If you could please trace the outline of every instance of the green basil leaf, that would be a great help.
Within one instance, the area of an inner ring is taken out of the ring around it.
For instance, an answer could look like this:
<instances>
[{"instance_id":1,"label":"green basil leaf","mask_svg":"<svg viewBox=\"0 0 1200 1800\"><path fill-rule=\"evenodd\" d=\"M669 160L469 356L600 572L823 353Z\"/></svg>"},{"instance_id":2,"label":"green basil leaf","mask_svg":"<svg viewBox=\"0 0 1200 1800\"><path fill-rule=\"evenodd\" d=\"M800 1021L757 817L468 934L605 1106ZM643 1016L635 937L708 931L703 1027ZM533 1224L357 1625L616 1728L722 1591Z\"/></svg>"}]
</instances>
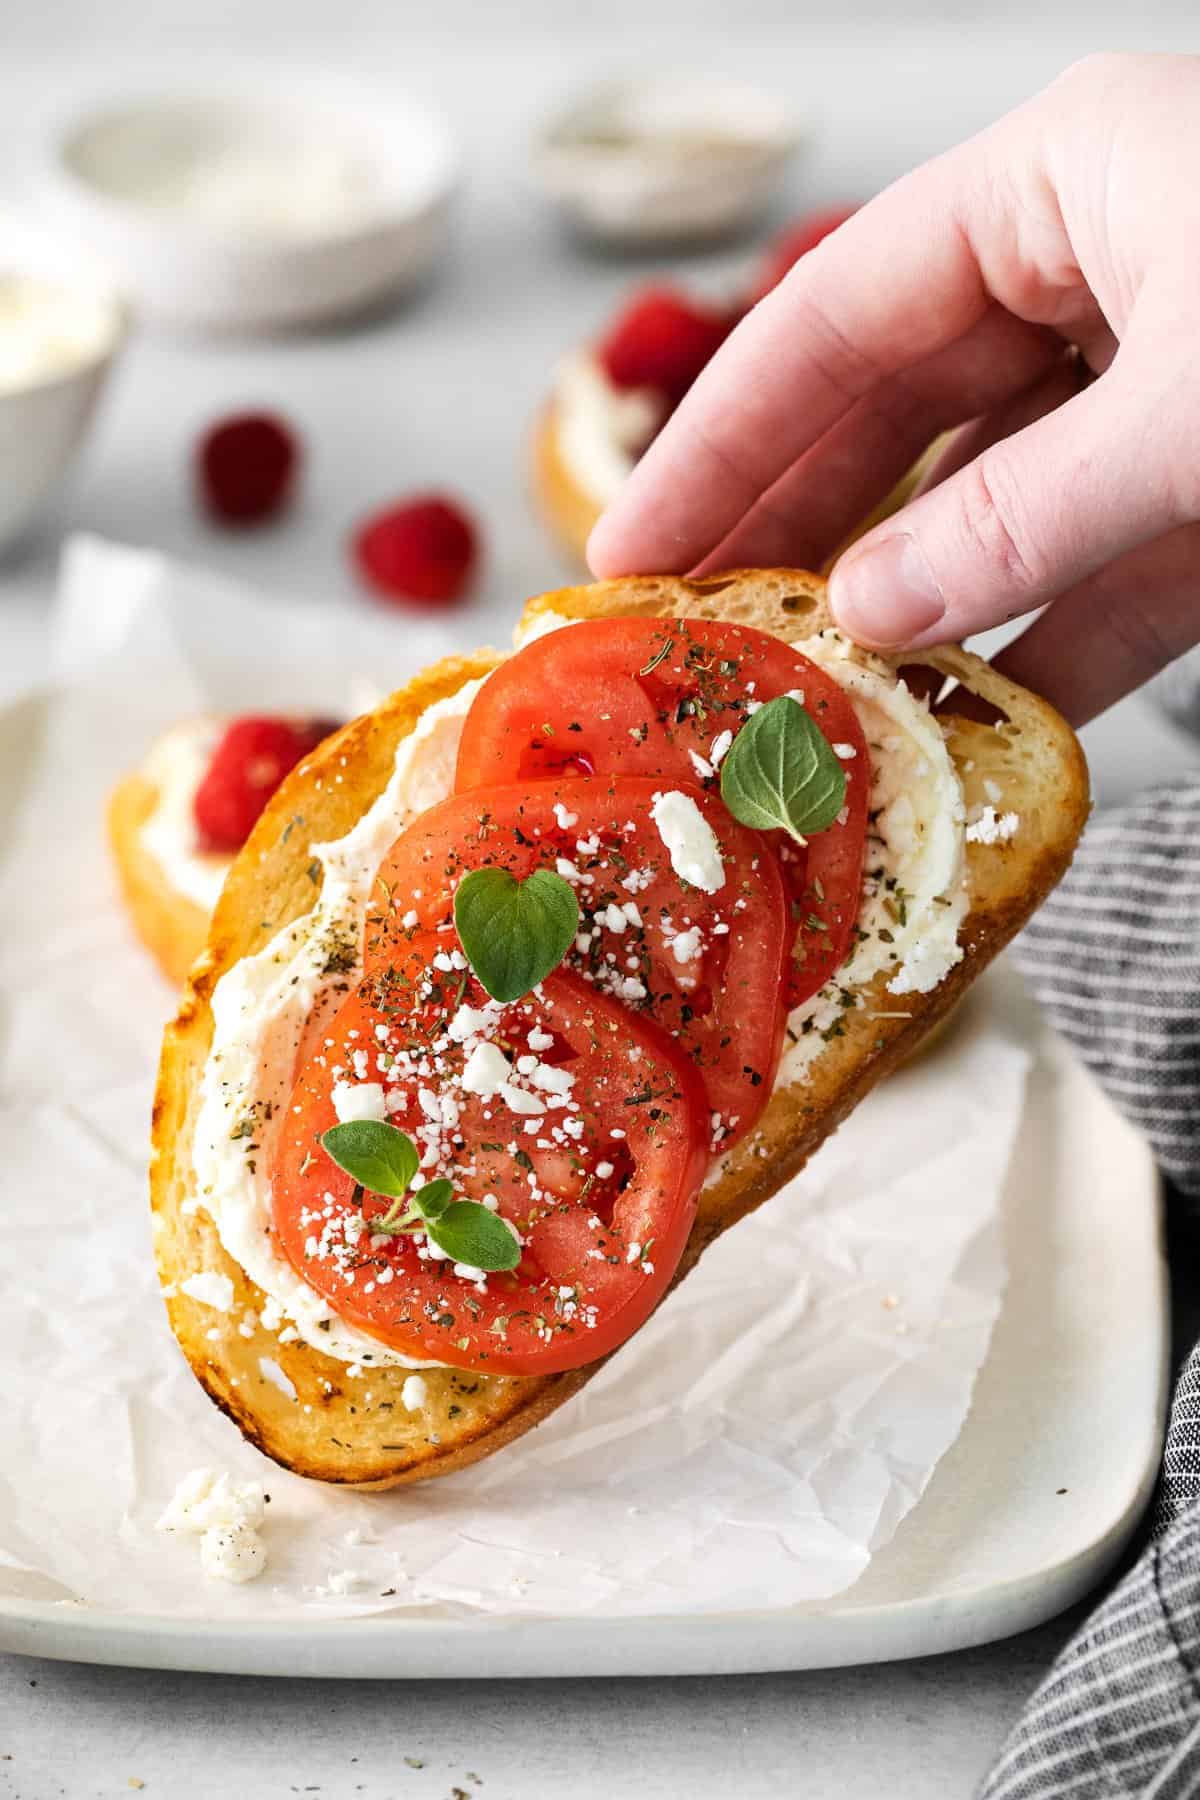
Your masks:
<instances>
[{"instance_id":1,"label":"green basil leaf","mask_svg":"<svg viewBox=\"0 0 1200 1800\"><path fill-rule=\"evenodd\" d=\"M562 961L576 934L580 908L570 883L551 870L539 869L522 882L499 868L482 868L465 875L455 892L454 919L464 953L480 982L493 998L506 1004L522 998Z\"/></svg>"},{"instance_id":2,"label":"green basil leaf","mask_svg":"<svg viewBox=\"0 0 1200 1800\"><path fill-rule=\"evenodd\" d=\"M392 1124L364 1119L343 1122L328 1129L320 1139L322 1146L337 1165L365 1189L381 1196L398 1199L405 1195L419 1166L419 1158L412 1139Z\"/></svg>"},{"instance_id":3,"label":"green basil leaf","mask_svg":"<svg viewBox=\"0 0 1200 1800\"><path fill-rule=\"evenodd\" d=\"M758 829L783 829L795 838L806 838L831 826L845 805L846 774L834 751L806 710L790 696L780 696L759 707L739 732L721 764L721 796L728 809L740 822Z\"/></svg>"},{"instance_id":4,"label":"green basil leaf","mask_svg":"<svg viewBox=\"0 0 1200 1800\"><path fill-rule=\"evenodd\" d=\"M457 1262L486 1271L501 1271L516 1268L521 1256L521 1248L509 1227L489 1209L474 1202L456 1201L427 1225L427 1235L434 1244Z\"/></svg>"},{"instance_id":5,"label":"green basil leaf","mask_svg":"<svg viewBox=\"0 0 1200 1800\"><path fill-rule=\"evenodd\" d=\"M426 1221L436 1220L444 1214L454 1197L453 1183L447 1178L439 1178L412 1192L411 1198L415 1207Z\"/></svg>"}]
</instances>

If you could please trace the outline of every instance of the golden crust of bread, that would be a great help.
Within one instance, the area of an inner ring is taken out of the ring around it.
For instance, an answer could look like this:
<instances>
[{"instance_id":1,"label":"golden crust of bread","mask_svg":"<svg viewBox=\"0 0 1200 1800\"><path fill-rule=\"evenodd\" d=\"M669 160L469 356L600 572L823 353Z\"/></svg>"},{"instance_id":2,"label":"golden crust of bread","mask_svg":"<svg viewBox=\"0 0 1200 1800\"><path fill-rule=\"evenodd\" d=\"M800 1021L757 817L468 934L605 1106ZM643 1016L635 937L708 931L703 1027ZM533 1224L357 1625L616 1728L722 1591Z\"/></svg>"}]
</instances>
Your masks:
<instances>
[{"instance_id":1,"label":"golden crust of bread","mask_svg":"<svg viewBox=\"0 0 1200 1800\"><path fill-rule=\"evenodd\" d=\"M540 1378L512 1378L439 1369L426 1372L428 1404L410 1415L401 1401L405 1370L378 1366L360 1375L301 1342L282 1345L256 1321L262 1296L225 1252L205 1212L184 1210L193 1186L190 1151L199 1084L212 1033L210 997L221 974L313 904L309 845L343 835L385 786L397 747L427 706L495 665L494 653L434 665L368 717L354 721L292 772L265 811L231 873L214 916L210 940L187 984L177 1018L166 1032L154 1111L151 1189L157 1261L173 1329L197 1377L210 1395L270 1457L300 1474L347 1485L384 1487L452 1472L494 1451L537 1423L590 1379L591 1368ZM950 715L945 724L968 804L984 803L984 781L995 780L1022 824L1008 843L967 846L970 906L961 935L965 958L932 993L895 1004L880 976L870 1004L845 1016L845 1034L828 1043L805 1084L777 1089L755 1133L736 1147L720 1180L705 1189L676 1281L683 1278L709 1243L793 1177L872 1086L907 1055L1018 929L1064 873L1088 812L1087 768L1074 734L1050 707L959 649L924 653L922 661L994 705L1004 717L996 727ZM750 624L797 642L830 624L822 580L810 574L777 570L732 573L697 581L647 577L546 594L528 603L526 621L548 612L571 618L640 614L703 616ZM221 1314L179 1292L180 1279L202 1269L229 1275L237 1296L233 1313ZM296 1388L294 1401L261 1371L259 1358L269 1358Z\"/></svg>"},{"instance_id":2,"label":"golden crust of bread","mask_svg":"<svg viewBox=\"0 0 1200 1800\"><path fill-rule=\"evenodd\" d=\"M591 495L577 483L561 454L555 404L553 398L545 403L534 422L531 447L531 483L536 505L557 541L578 564L586 566L586 544L602 510ZM871 513L854 528L824 565L825 574L844 550L880 522L899 510L909 499L945 441L938 438Z\"/></svg>"},{"instance_id":3,"label":"golden crust of bread","mask_svg":"<svg viewBox=\"0 0 1200 1800\"><path fill-rule=\"evenodd\" d=\"M171 885L160 862L143 847L141 831L154 809L158 790L146 776L136 771L121 779L109 797L106 818L108 839L122 894L139 939L151 952L168 980L180 987L206 944L210 915L192 899Z\"/></svg>"}]
</instances>

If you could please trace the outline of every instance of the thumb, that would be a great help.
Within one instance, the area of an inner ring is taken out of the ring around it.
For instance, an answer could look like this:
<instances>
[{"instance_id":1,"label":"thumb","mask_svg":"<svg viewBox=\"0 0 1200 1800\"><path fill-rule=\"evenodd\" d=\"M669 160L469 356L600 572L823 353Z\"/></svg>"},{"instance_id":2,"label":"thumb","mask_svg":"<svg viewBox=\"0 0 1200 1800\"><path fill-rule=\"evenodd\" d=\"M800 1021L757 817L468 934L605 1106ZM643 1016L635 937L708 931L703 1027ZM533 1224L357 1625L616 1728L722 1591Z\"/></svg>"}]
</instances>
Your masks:
<instances>
[{"instance_id":1,"label":"thumb","mask_svg":"<svg viewBox=\"0 0 1200 1800\"><path fill-rule=\"evenodd\" d=\"M852 638L873 647L923 646L968 636L1035 609L1124 553L1200 515L1200 488L1195 473L1200 445L1200 409L1190 381L1180 379L1166 392L1160 357L1151 382L1141 359L1121 352L1103 378L1044 418L982 450L975 459L852 547L837 563L830 579L830 601L837 622Z\"/></svg>"}]
</instances>

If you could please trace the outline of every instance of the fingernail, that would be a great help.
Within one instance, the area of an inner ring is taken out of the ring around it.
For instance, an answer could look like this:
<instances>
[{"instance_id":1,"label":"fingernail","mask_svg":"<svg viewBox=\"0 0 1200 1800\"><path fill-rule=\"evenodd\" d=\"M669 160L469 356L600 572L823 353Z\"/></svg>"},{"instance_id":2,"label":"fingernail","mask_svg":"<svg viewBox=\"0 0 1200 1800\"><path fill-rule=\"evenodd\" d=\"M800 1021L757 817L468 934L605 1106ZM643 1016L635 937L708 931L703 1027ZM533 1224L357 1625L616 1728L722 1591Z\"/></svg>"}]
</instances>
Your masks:
<instances>
[{"instance_id":1,"label":"fingernail","mask_svg":"<svg viewBox=\"0 0 1200 1800\"><path fill-rule=\"evenodd\" d=\"M946 603L918 540L907 532L894 532L878 543L847 554L835 565L830 584L830 603L838 624L850 637L883 649L907 645L939 623L946 613Z\"/></svg>"}]
</instances>

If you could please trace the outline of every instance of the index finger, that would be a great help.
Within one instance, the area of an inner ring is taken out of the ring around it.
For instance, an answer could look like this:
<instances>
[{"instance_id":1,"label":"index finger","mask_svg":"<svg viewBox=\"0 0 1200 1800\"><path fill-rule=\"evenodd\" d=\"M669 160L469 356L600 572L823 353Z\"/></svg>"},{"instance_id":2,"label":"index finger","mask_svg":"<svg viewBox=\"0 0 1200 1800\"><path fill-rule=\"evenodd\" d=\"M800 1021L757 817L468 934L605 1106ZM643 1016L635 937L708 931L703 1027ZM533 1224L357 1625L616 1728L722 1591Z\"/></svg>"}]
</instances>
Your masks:
<instances>
[{"instance_id":1,"label":"index finger","mask_svg":"<svg viewBox=\"0 0 1200 1800\"><path fill-rule=\"evenodd\" d=\"M787 278L744 319L699 378L591 534L587 555L597 576L690 570L725 537L757 500L873 387L956 340L980 319L993 300L966 222L969 212L989 208L986 147L977 139L907 176L873 200L798 262Z\"/></svg>"}]
</instances>

